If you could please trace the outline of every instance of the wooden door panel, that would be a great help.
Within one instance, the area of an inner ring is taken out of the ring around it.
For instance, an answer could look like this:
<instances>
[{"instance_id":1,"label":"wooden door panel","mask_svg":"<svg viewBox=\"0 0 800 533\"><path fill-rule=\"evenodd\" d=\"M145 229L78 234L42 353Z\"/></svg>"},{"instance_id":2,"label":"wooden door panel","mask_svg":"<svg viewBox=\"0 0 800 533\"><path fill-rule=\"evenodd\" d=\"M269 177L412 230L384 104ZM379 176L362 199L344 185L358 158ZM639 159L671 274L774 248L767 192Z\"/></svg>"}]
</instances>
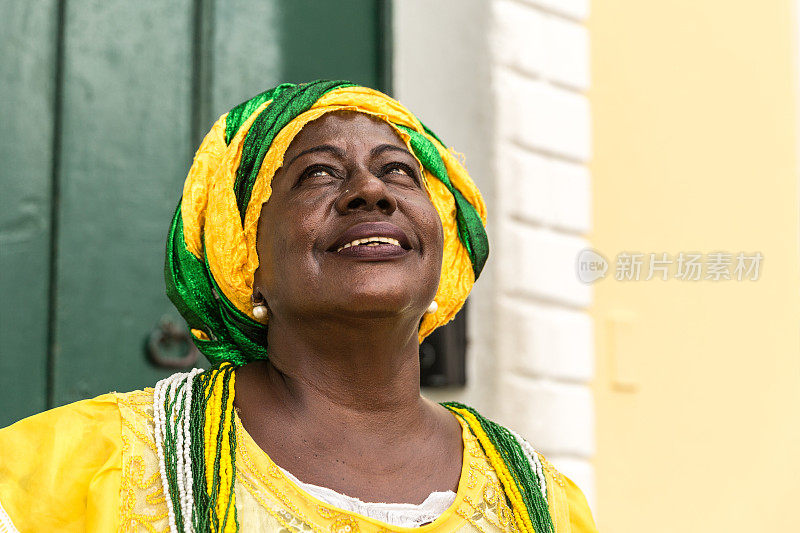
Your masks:
<instances>
[{"instance_id":1,"label":"wooden door panel","mask_svg":"<svg viewBox=\"0 0 800 533\"><path fill-rule=\"evenodd\" d=\"M55 0L38 0L27 2L5 2L0 20L0 125L0 181L2 188L0 195L0 427L44 409L46 405L50 236L51 184L53 157L54 89L57 9Z\"/></svg>"},{"instance_id":2,"label":"wooden door panel","mask_svg":"<svg viewBox=\"0 0 800 533\"><path fill-rule=\"evenodd\" d=\"M282 73L287 81L298 82L320 79L346 79L374 88L388 90L384 67L388 61L384 54L384 32L388 30L384 18L388 10L388 3L377 0L342 0L335 2L320 2L313 0L278 0L281 31Z\"/></svg>"},{"instance_id":3,"label":"wooden door panel","mask_svg":"<svg viewBox=\"0 0 800 533\"><path fill-rule=\"evenodd\" d=\"M55 366L54 397L57 405L113 390L130 390L150 385L170 372L154 368L145 361L143 347L148 333L165 313L176 315L164 294L163 267L166 227L177 202L191 158L190 121L192 89L191 0L134 3L126 0L67 2L64 37L63 124L61 133L60 210L58 239Z\"/></svg>"},{"instance_id":4,"label":"wooden door panel","mask_svg":"<svg viewBox=\"0 0 800 533\"><path fill-rule=\"evenodd\" d=\"M212 36L214 47L208 51L212 74L208 98L211 114L202 133L208 130L215 119L241 102L284 81L281 74L280 11L280 6L274 1L254 2L250 0L216 0L214 6Z\"/></svg>"}]
</instances>

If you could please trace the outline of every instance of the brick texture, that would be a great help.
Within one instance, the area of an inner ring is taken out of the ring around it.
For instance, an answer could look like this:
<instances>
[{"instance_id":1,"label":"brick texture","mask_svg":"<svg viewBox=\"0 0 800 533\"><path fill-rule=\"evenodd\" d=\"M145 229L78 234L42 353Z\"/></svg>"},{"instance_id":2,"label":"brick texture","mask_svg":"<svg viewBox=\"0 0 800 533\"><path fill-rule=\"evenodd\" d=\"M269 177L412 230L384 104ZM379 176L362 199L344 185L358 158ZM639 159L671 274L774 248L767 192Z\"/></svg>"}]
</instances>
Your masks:
<instances>
[{"instance_id":1,"label":"brick texture","mask_svg":"<svg viewBox=\"0 0 800 533\"><path fill-rule=\"evenodd\" d=\"M590 178L588 169L585 165L562 160L531 151L510 143L502 143L498 148L498 167L499 195L498 208L505 214L519 221L538 226L544 226L578 235L587 233L591 226L591 213Z\"/></svg>"},{"instance_id":2,"label":"brick texture","mask_svg":"<svg viewBox=\"0 0 800 533\"><path fill-rule=\"evenodd\" d=\"M543 34L544 62L543 72L545 77L553 81L575 89L584 90L589 87L589 48L588 31L585 26L556 16L546 16L542 25Z\"/></svg>"},{"instance_id":3,"label":"brick texture","mask_svg":"<svg viewBox=\"0 0 800 533\"><path fill-rule=\"evenodd\" d=\"M536 449L546 455L563 455L581 458L590 458L594 452L594 414L591 390L586 386L525 377L509 374L501 382L502 389L507 396L516 400L506 404L500 411L502 420L531 442Z\"/></svg>"},{"instance_id":4,"label":"brick texture","mask_svg":"<svg viewBox=\"0 0 800 533\"><path fill-rule=\"evenodd\" d=\"M521 297L538 298L546 301L562 303L569 306L584 307L591 303L591 287L579 281L576 275L576 258L579 252L588 246L586 239L560 232L534 227L513 221L504 223L498 244L495 248L497 269L499 270L498 283L503 294Z\"/></svg>"},{"instance_id":5,"label":"brick texture","mask_svg":"<svg viewBox=\"0 0 800 533\"><path fill-rule=\"evenodd\" d=\"M524 0L525 3L533 7L537 7L579 21L581 21L587 17L589 13L589 0Z\"/></svg>"},{"instance_id":6,"label":"brick texture","mask_svg":"<svg viewBox=\"0 0 800 533\"><path fill-rule=\"evenodd\" d=\"M561 308L557 306L521 301L511 298L502 298L499 307L499 322L507 331L498 344L510 371L533 377L542 377L585 384L594 374L594 358L593 323L589 315L584 311Z\"/></svg>"},{"instance_id":7,"label":"brick texture","mask_svg":"<svg viewBox=\"0 0 800 533\"><path fill-rule=\"evenodd\" d=\"M583 22L589 12L588 0L496 0L492 1L493 31L490 46L493 104L496 111L494 143L495 167L495 239L493 247L496 294L495 344L497 356L496 386L510 402L500 402L495 410L500 421L520 432L583 490L591 505L594 500L594 475L591 459L594 453L594 406L590 383L594 375L594 327L587 310L592 300L591 287L577 280L575 264L578 253L589 245L585 236L591 229L591 177L587 163L591 157L591 120L588 100L583 92L590 86L589 33Z\"/></svg>"},{"instance_id":8,"label":"brick texture","mask_svg":"<svg viewBox=\"0 0 800 533\"><path fill-rule=\"evenodd\" d=\"M530 149L546 152L572 160L587 161L590 155L590 118L588 100L583 94L563 89L541 80L530 79L516 72L498 68L495 72L495 86L498 108L498 131L499 137L516 143Z\"/></svg>"}]
</instances>

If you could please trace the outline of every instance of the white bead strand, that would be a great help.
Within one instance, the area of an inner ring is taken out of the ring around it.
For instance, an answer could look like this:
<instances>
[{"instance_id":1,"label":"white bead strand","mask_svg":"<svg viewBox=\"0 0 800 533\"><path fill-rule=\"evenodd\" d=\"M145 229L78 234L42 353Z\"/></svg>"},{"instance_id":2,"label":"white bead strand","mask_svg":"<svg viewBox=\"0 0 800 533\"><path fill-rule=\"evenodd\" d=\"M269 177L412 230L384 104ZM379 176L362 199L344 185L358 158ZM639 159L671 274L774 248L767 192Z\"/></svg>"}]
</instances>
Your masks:
<instances>
[{"instance_id":1,"label":"white bead strand","mask_svg":"<svg viewBox=\"0 0 800 533\"><path fill-rule=\"evenodd\" d=\"M538 454L528 441L512 430L509 430L520 445L531 467L538 479L543 498L547 499L546 485L546 481L541 463Z\"/></svg>"},{"instance_id":2,"label":"white bead strand","mask_svg":"<svg viewBox=\"0 0 800 533\"><path fill-rule=\"evenodd\" d=\"M178 473L179 479L183 479L183 490L180 495L180 499L184 518L184 533L192 533L193 509L193 479L191 459L191 448L190 417L192 397L192 389L194 377L204 370L195 368L186 375L184 390L185 407L183 420L179 421L182 435L178 435L183 441L183 471Z\"/></svg>"},{"instance_id":3,"label":"white bead strand","mask_svg":"<svg viewBox=\"0 0 800 533\"><path fill-rule=\"evenodd\" d=\"M168 394L176 375L172 375L158 382L155 386L153 400L154 434L158 456L159 467L162 483L162 489L168 509L168 515L170 531L174 533L178 533L175 521L175 517L169 490L164 453L164 446L165 430L167 419L167 414L165 411L164 401Z\"/></svg>"},{"instance_id":4,"label":"white bead strand","mask_svg":"<svg viewBox=\"0 0 800 533\"><path fill-rule=\"evenodd\" d=\"M180 500L180 495L184 492L182 471L183 469L183 439L180 433L183 427L182 420L178 420L178 415L180 411L180 406L183 394L182 393L185 386L185 380L186 374L177 374L178 377L174 380L169 392L168 405L172 406L168 417L167 424L174 436L176 444L176 481L181 515L184 515L184 509L183 504Z\"/></svg>"}]
</instances>

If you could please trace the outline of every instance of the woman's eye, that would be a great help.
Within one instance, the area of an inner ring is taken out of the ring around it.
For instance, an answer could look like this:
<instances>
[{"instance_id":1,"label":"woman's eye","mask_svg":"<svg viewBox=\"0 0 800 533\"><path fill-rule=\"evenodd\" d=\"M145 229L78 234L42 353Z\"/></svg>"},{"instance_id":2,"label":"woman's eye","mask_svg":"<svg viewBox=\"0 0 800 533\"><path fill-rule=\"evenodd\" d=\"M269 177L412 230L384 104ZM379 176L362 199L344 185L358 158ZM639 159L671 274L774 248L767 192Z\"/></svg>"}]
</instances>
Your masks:
<instances>
[{"instance_id":1,"label":"woman's eye","mask_svg":"<svg viewBox=\"0 0 800 533\"><path fill-rule=\"evenodd\" d=\"M416 175L410 167L404 164L398 163L394 163L384 167L384 175L390 175L396 177L403 178L407 178L413 180L416 184L417 180Z\"/></svg>"},{"instance_id":2,"label":"woman's eye","mask_svg":"<svg viewBox=\"0 0 800 533\"><path fill-rule=\"evenodd\" d=\"M399 173L403 174L410 175L408 170L404 165L394 164L393 165L389 165L386 169L387 174L388 173Z\"/></svg>"},{"instance_id":3,"label":"woman's eye","mask_svg":"<svg viewBox=\"0 0 800 533\"><path fill-rule=\"evenodd\" d=\"M411 177L412 173L407 166L398 164L389 165L388 171L393 173L400 174L405 174Z\"/></svg>"},{"instance_id":4,"label":"woman's eye","mask_svg":"<svg viewBox=\"0 0 800 533\"><path fill-rule=\"evenodd\" d=\"M303 172L300 177L298 181L298 185L304 181L308 179L324 179L335 178L335 174L332 170L322 167L312 167Z\"/></svg>"},{"instance_id":5,"label":"woman's eye","mask_svg":"<svg viewBox=\"0 0 800 533\"><path fill-rule=\"evenodd\" d=\"M306 177L318 177L331 176L331 174L328 170L324 169L311 169L310 171L306 173Z\"/></svg>"}]
</instances>

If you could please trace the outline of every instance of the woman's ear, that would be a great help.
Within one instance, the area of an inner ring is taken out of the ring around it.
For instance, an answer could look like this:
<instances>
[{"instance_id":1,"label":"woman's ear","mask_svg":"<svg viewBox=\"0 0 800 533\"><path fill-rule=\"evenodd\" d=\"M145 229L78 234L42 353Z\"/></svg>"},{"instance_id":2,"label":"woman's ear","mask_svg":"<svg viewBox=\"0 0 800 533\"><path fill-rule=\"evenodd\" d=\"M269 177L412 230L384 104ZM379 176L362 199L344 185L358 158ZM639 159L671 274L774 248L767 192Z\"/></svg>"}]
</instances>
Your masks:
<instances>
[{"instance_id":1,"label":"woman's ear","mask_svg":"<svg viewBox=\"0 0 800 533\"><path fill-rule=\"evenodd\" d=\"M251 303L253 306L267 303L261 292L257 287L254 287L251 296Z\"/></svg>"},{"instance_id":2,"label":"woman's ear","mask_svg":"<svg viewBox=\"0 0 800 533\"><path fill-rule=\"evenodd\" d=\"M258 321L263 322L267 320L269 315L269 310L265 299L258 289L254 287L251 297L251 301L253 308L253 315Z\"/></svg>"}]
</instances>

